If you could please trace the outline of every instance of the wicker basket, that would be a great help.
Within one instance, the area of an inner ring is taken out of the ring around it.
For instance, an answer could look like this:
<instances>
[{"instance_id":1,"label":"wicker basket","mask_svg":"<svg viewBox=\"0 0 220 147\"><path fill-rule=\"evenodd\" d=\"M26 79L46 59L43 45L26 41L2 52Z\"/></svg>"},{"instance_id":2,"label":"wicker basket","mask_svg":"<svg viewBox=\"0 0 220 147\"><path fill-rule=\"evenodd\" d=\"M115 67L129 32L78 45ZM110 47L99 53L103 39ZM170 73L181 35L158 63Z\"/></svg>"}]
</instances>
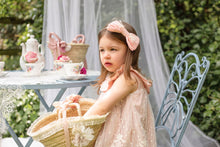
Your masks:
<instances>
[{"instance_id":1,"label":"wicker basket","mask_svg":"<svg viewBox=\"0 0 220 147\"><path fill-rule=\"evenodd\" d=\"M73 63L77 63L82 62L85 60L85 55L86 57L87 50L89 46L88 44L85 44L85 36L82 34L77 35L71 42L72 43L69 43L67 48L63 50L65 50L64 52L59 46L63 43L60 42L63 42L65 44L66 44L65 41L62 41L61 39L56 33L52 32L50 32L49 35L48 47L53 55L53 59L54 61L58 59L56 58L61 55L69 56ZM69 47L70 45L70 49Z\"/></svg>"},{"instance_id":2,"label":"wicker basket","mask_svg":"<svg viewBox=\"0 0 220 147\"><path fill-rule=\"evenodd\" d=\"M73 63L77 63L82 62L85 60L86 55L89 45L87 44L82 44L76 43L78 44L73 43L69 43L71 44L67 44L71 46L71 49L68 51L62 54L66 56L67 56L71 59Z\"/></svg>"},{"instance_id":3,"label":"wicker basket","mask_svg":"<svg viewBox=\"0 0 220 147\"><path fill-rule=\"evenodd\" d=\"M68 125L68 129L70 142L70 146L73 147L81 147L79 146L88 147L93 147L94 145L99 132L103 125L106 117L108 115L96 116L92 116L85 118L80 116L79 117L76 109L68 109L66 112L66 118L64 118L58 119L58 114L55 112L51 112L38 118L31 126L28 130L28 135L32 137L35 140L40 142L46 147L54 147L52 146L61 147L66 147L66 139L63 125L64 121L67 121ZM84 100L79 102L81 113L83 116L89 108L94 104L94 100L90 101L86 100L87 101Z\"/></svg>"}]
</instances>

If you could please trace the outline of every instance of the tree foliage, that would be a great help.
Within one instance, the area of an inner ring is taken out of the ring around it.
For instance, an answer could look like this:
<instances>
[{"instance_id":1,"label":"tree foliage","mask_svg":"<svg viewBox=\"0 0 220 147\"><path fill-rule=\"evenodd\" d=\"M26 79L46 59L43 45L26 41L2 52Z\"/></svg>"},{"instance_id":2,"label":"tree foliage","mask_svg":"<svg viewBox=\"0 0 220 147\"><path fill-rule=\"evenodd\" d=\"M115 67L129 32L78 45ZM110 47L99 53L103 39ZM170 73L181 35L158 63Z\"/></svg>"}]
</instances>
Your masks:
<instances>
[{"instance_id":1,"label":"tree foliage","mask_svg":"<svg viewBox=\"0 0 220 147\"><path fill-rule=\"evenodd\" d=\"M220 1L216 0L208 1L210 0L177 0L173 1L167 0L155 1L157 16L157 20L161 41L163 48L165 57L170 67L172 67L174 62L175 56L182 51L189 52L193 52L197 54L201 59L204 55L207 57L211 64L206 80L202 89L199 96L191 118L192 122L208 135L220 141L220 97L220 51Z\"/></svg>"}]
</instances>

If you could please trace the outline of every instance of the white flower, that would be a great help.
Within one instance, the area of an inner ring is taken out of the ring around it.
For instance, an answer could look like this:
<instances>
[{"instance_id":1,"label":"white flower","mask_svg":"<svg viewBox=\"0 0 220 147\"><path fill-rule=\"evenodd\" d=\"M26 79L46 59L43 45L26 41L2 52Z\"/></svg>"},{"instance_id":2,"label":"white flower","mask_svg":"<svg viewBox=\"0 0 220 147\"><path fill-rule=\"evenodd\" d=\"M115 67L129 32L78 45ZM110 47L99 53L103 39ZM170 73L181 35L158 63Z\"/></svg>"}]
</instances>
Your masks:
<instances>
[{"instance_id":1,"label":"white flower","mask_svg":"<svg viewBox=\"0 0 220 147\"><path fill-rule=\"evenodd\" d=\"M74 137L74 140L73 138L72 142L74 145L75 146L85 146L89 144L91 140L92 141L94 138L94 131L93 129L89 127L85 127L84 125L75 125L72 129L72 133Z\"/></svg>"}]
</instances>

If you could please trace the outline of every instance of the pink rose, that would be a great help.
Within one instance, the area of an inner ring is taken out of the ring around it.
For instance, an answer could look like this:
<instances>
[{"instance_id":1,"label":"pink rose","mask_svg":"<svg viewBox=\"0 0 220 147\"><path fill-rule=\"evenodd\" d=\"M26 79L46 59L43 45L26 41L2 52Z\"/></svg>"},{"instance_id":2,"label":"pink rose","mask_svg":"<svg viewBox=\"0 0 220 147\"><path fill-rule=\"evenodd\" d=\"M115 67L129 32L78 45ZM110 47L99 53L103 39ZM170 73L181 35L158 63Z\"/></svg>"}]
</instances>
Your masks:
<instances>
[{"instance_id":1,"label":"pink rose","mask_svg":"<svg viewBox=\"0 0 220 147\"><path fill-rule=\"evenodd\" d=\"M59 59L64 55L61 55L57 57L57 60L61 60Z\"/></svg>"},{"instance_id":2,"label":"pink rose","mask_svg":"<svg viewBox=\"0 0 220 147\"><path fill-rule=\"evenodd\" d=\"M29 63L34 63L38 61L37 53L30 51L28 51L25 56L25 60Z\"/></svg>"},{"instance_id":3,"label":"pink rose","mask_svg":"<svg viewBox=\"0 0 220 147\"><path fill-rule=\"evenodd\" d=\"M83 67L80 72L80 74L86 74L87 72L85 67Z\"/></svg>"},{"instance_id":4,"label":"pink rose","mask_svg":"<svg viewBox=\"0 0 220 147\"><path fill-rule=\"evenodd\" d=\"M61 55L56 59L60 62L69 62L70 60L71 59L67 56Z\"/></svg>"}]
</instances>

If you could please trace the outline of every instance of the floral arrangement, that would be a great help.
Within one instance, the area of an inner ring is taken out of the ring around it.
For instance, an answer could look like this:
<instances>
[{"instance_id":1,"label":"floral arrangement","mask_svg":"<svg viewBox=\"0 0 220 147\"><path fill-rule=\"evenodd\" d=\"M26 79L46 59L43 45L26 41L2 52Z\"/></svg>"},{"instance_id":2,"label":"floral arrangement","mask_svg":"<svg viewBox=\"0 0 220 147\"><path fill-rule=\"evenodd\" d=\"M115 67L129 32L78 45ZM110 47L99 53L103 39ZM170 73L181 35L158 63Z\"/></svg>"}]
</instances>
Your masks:
<instances>
[{"instance_id":1,"label":"floral arrangement","mask_svg":"<svg viewBox=\"0 0 220 147\"><path fill-rule=\"evenodd\" d=\"M61 55L59 56L58 57L56 61L59 62L72 62L68 56Z\"/></svg>"},{"instance_id":2,"label":"floral arrangement","mask_svg":"<svg viewBox=\"0 0 220 147\"><path fill-rule=\"evenodd\" d=\"M26 62L29 63L34 63L38 61L38 58L37 53L36 53L32 51L28 51L25 56L26 57L24 57Z\"/></svg>"},{"instance_id":3,"label":"floral arrangement","mask_svg":"<svg viewBox=\"0 0 220 147\"><path fill-rule=\"evenodd\" d=\"M63 70L64 65L62 63L72 62L68 56L61 55L59 56L58 56L57 60L55 60L54 64L54 68L56 71L60 71Z\"/></svg>"}]
</instances>

